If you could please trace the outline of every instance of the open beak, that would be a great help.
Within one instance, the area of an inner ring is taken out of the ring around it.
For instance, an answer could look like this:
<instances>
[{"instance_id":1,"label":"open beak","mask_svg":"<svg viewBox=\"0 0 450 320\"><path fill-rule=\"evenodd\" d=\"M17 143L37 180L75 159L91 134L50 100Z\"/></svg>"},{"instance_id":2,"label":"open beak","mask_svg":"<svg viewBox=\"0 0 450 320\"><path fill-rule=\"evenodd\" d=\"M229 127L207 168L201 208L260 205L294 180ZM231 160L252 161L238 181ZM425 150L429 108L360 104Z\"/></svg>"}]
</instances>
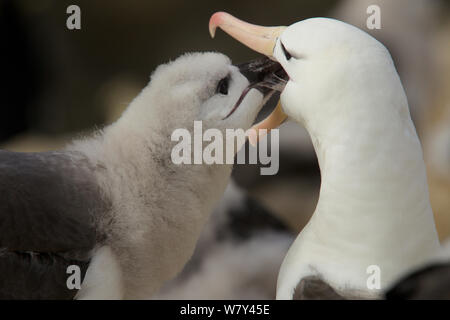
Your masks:
<instances>
[{"instance_id":1,"label":"open beak","mask_svg":"<svg viewBox=\"0 0 450 320\"><path fill-rule=\"evenodd\" d=\"M211 16L209 24L209 30L212 38L214 38L217 27L221 28L224 31L231 36L251 49L265 55L273 60L274 60L273 53L277 40L286 27L264 27L251 24L242 21L225 12L216 12ZM281 104L279 102L273 112L265 119L251 127L256 130L249 135L249 140L252 145L256 145L258 138L262 136L272 129L277 127L288 117L282 110ZM261 129L265 129L267 130L258 131Z\"/></svg>"},{"instance_id":2,"label":"open beak","mask_svg":"<svg viewBox=\"0 0 450 320\"><path fill-rule=\"evenodd\" d=\"M245 76L249 82L249 84L245 89L230 112L226 116L223 120L224 120L231 116L240 105L244 98L249 93L251 89L256 89L262 93L265 98L279 88L283 88L287 80L287 75L284 71L279 63L265 57L266 58L253 60L249 62L243 63L237 66L241 74Z\"/></svg>"}]
</instances>

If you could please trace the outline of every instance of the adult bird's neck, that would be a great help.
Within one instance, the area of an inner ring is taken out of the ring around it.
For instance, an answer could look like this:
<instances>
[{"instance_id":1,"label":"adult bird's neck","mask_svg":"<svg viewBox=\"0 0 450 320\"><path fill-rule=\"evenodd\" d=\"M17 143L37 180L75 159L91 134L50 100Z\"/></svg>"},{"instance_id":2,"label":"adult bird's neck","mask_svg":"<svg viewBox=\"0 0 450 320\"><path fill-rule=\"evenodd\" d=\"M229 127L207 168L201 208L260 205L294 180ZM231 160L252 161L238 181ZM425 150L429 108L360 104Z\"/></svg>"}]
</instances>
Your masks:
<instances>
[{"instance_id":1,"label":"adult bird's neck","mask_svg":"<svg viewBox=\"0 0 450 320\"><path fill-rule=\"evenodd\" d=\"M351 112L343 112L342 117L335 117L332 124L324 128L310 127L309 130L319 162L322 180L319 200L314 215L302 235L304 242L309 244L323 256L334 257L335 264L354 266L345 271L359 276L359 285L363 290L367 279L366 268L371 265L379 266L383 275L381 282L386 285L407 270L423 263L438 250L439 244L430 204L425 167L420 143L410 117L405 98L397 100L400 104L392 104L352 107ZM331 269L323 272L333 273Z\"/></svg>"}]
</instances>

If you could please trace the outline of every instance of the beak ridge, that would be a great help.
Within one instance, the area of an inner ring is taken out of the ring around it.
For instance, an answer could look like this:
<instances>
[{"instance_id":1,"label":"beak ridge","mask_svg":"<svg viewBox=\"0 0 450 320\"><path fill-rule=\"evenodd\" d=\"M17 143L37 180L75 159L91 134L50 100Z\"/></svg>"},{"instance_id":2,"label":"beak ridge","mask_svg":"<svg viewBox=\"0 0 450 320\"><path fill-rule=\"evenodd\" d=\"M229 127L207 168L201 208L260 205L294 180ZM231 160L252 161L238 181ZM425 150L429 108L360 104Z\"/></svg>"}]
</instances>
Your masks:
<instances>
[{"instance_id":1,"label":"beak ridge","mask_svg":"<svg viewBox=\"0 0 450 320\"><path fill-rule=\"evenodd\" d=\"M221 28L225 32L240 42L244 44L253 50L272 58L273 58L273 52L278 36L284 31L285 27L265 27L251 24L243 21L225 12L216 12L211 17L209 23L209 31L212 38L214 38L217 27Z\"/></svg>"}]
</instances>

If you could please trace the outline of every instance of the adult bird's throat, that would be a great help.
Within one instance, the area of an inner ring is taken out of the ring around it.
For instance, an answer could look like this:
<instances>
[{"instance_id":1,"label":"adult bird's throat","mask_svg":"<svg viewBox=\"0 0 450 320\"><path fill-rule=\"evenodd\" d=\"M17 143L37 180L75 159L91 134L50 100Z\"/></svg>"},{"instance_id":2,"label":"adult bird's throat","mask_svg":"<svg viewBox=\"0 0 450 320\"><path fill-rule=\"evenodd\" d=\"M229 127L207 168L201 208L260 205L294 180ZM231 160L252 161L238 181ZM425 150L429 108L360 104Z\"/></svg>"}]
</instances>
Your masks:
<instances>
[{"instance_id":1,"label":"adult bird's throat","mask_svg":"<svg viewBox=\"0 0 450 320\"><path fill-rule=\"evenodd\" d=\"M307 122L307 128L310 133L319 162L322 179L318 203L312 218L289 250L279 274L277 296L281 299L290 299L292 291L291 285L298 282L303 277L313 274L323 279L339 293L347 297L353 293L346 291L352 289L355 297L374 298L405 272L422 264L437 252L439 244L429 200L425 170L420 143L411 123L406 129L403 122L412 120L377 116L377 111L384 114L394 106L374 104L365 108L366 112L341 119L331 127L320 127L318 123ZM371 265L378 267L381 273L379 290L367 289L368 269ZM407 108L406 101L402 108Z\"/></svg>"}]
</instances>

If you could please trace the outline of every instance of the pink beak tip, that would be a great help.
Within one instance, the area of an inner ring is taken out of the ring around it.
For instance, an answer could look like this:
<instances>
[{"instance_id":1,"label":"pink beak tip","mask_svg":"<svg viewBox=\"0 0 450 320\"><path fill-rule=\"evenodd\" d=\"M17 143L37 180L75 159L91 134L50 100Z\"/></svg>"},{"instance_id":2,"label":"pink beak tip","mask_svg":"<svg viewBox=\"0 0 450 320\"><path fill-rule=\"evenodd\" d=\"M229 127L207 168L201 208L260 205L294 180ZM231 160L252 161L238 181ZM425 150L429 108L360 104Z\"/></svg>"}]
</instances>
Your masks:
<instances>
[{"instance_id":1,"label":"pink beak tip","mask_svg":"<svg viewBox=\"0 0 450 320\"><path fill-rule=\"evenodd\" d=\"M214 38L216 30L216 28L222 24L224 19L223 19L226 14L227 16L227 13L223 12L215 12L211 17L209 21L209 31L212 38Z\"/></svg>"}]
</instances>

